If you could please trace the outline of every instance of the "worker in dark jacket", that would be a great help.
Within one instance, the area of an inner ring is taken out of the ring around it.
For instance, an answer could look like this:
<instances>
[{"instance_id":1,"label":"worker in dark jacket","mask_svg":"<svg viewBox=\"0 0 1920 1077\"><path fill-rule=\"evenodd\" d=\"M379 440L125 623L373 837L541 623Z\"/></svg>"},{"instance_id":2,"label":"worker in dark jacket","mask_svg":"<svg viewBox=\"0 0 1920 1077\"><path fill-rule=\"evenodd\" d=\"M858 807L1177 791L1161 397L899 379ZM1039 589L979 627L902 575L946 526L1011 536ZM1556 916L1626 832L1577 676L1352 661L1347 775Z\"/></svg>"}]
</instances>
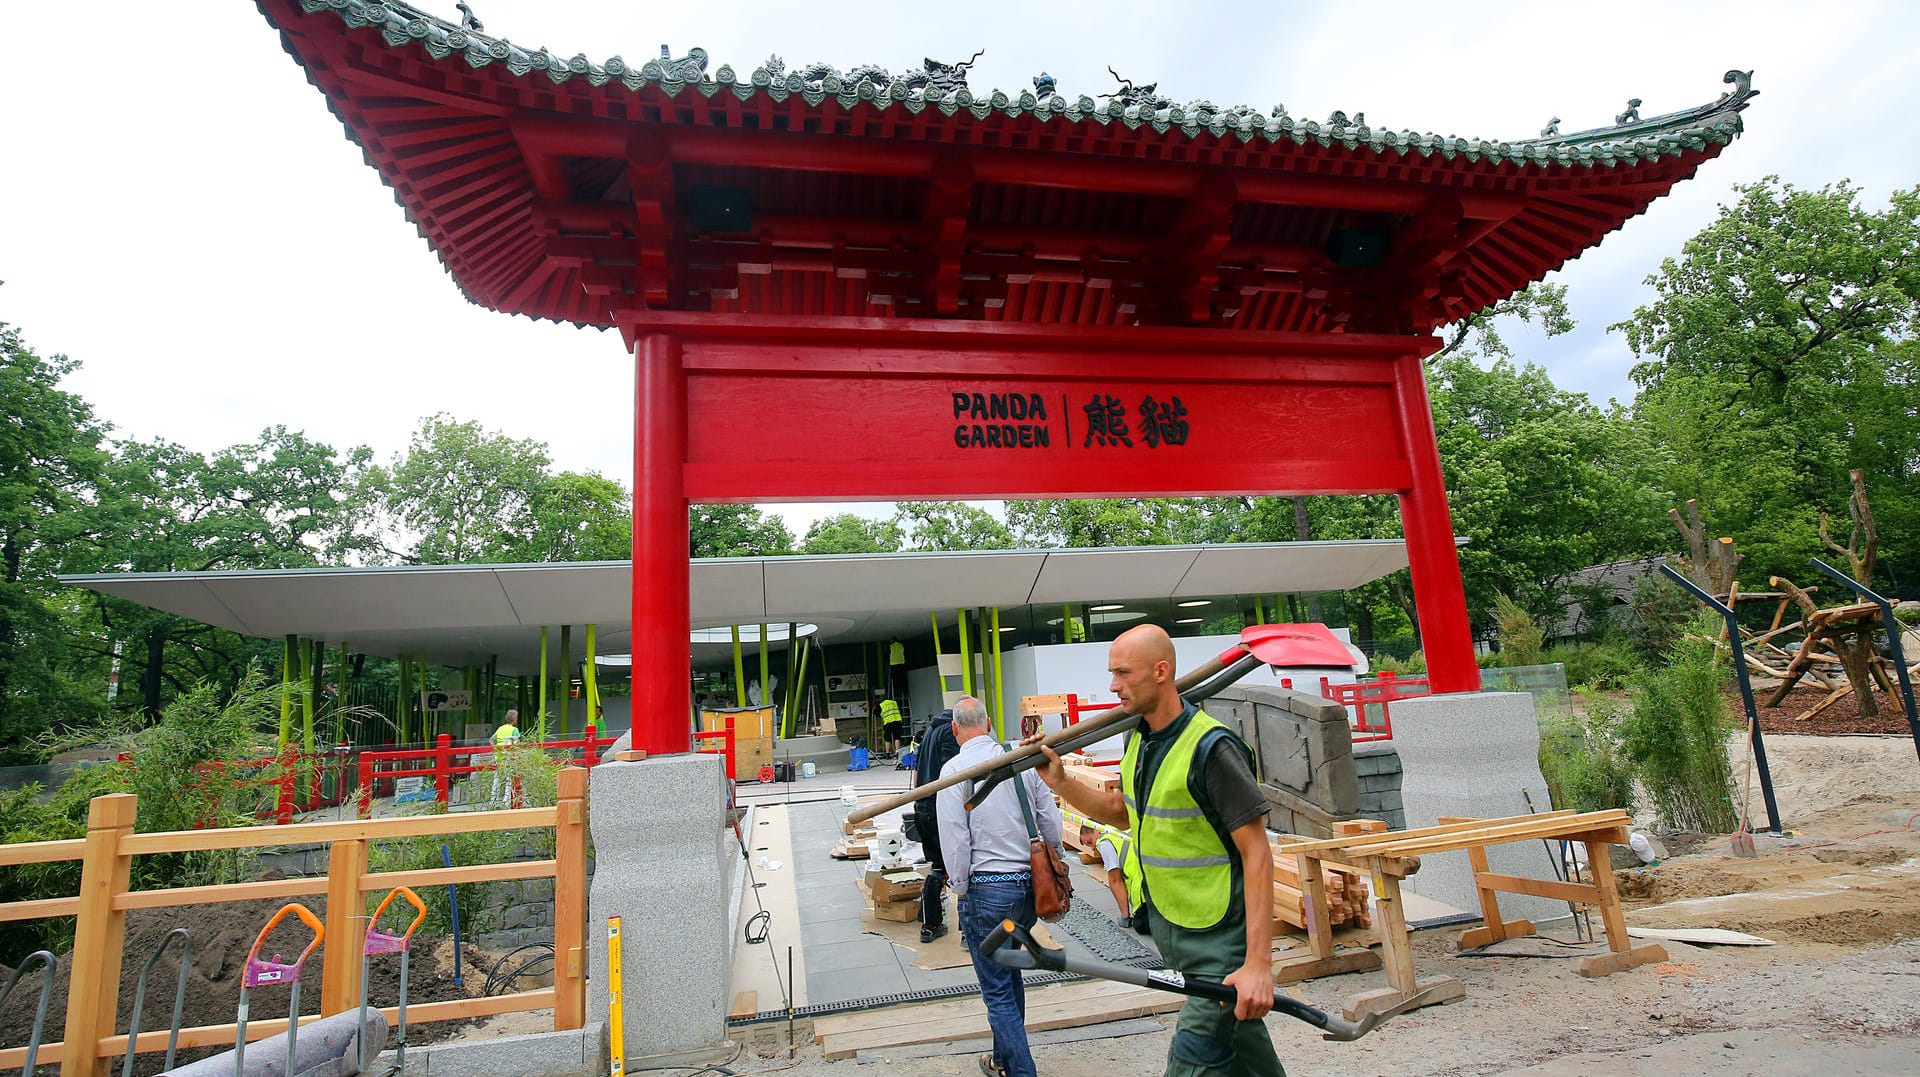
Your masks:
<instances>
[{"instance_id":1,"label":"worker in dark jacket","mask_svg":"<svg viewBox=\"0 0 1920 1077\"><path fill-rule=\"evenodd\" d=\"M921 942L932 942L946 933L943 896L947 875L941 852L935 796L927 796L916 802L914 808L916 827L931 871L922 892L921 923ZM952 710L946 710L929 722L919 741L915 785L925 785L938 778L944 765L958 753L959 747L952 729Z\"/></svg>"}]
</instances>

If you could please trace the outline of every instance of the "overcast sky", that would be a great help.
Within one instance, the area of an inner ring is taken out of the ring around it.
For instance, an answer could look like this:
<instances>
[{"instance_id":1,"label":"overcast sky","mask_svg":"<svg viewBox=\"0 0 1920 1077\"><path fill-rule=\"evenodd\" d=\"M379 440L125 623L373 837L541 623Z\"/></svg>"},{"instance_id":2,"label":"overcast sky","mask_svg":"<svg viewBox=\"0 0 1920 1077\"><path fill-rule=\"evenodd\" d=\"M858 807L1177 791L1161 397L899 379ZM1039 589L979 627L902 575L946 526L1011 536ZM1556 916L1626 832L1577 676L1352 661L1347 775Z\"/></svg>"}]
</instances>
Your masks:
<instances>
[{"instance_id":1,"label":"overcast sky","mask_svg":"<svg viewBox=\"0 0 1920 1077\"><path fill-rule=\"evenodd\" d=\"M20 326L33 348L84 362L71 384L122 437L164 437L207 452L283 423L339 448L364 443L388 459L435 410L549 444L557 466L630 482L631 366L616 334L514 319L468 305L252 4L235 0L191 5L106 0L85 4L0 2L0 133L0 320ZM1514 334L1520 356L1544 364L1558 383L1602 400L1629 397L1630 353L1607 328L1649 297L1642 280L1711 219L1733 185L1774 173L1805 188L1851 178L1873 203L1920 178L1910 132L1920 93L1912 68L1920 5L1901 3L1268 3L970 3L962 4L640 3L605 0L471 0L488 33L565 56L645 58L698 45L745 75L775 52L789 63L880 64L898 73L929 57L956 61L984 47L970 85L1016 93L1045 69L1069 98L1111 90L1106 65L1181 102L1200 97L1323 120L1331 110L1364 111L1372 125L1498 140L1531 137L1554 115L1568 132L1606 124L1634 96L1648 116L1712 101L1729 67L1755 70L1747 133L1674 194L1561 272L1580 329L1554 341ZM782 506L797 535L826 506ZM425 7L457 18L451 0Z\"/></svg>"}]
</instances>

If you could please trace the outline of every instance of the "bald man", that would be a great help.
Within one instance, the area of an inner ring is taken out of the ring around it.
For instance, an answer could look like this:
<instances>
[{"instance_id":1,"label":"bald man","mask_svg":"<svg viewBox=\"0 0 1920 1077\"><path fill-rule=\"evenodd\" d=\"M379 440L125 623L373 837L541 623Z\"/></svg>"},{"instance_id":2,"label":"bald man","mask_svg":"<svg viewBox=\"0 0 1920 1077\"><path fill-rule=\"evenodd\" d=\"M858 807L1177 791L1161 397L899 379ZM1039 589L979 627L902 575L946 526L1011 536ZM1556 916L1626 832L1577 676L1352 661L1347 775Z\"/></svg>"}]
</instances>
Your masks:
<instances>
[{"instance_id":1,"label":"bald man","mask_svg":"<svg viewBox=\"0 0 1920 1077\"><path fill-rule=\"evenodd\" d=\"M1263 1020L1273 1003L1271 955L1271 861L1264 818L1269 809L1252 770L1252 752L1233 731L1180 698L1175 688L1174 645L1164 629L1149 624L1128 630L1112 643L1109 654L1110 688L1127 710L1141 720L1127 735L1119 791L1101 791L1068 779L1055 751L1042 746L1048 761L1040 773L1047 785L1086 816L1132 831L1154 940L1169 968L1233 985L1239 997L1233 1007L1192 997L1182 1009L1165 1070L1168 1077L1285 1075Z\"/></svg>"}]
</instances>

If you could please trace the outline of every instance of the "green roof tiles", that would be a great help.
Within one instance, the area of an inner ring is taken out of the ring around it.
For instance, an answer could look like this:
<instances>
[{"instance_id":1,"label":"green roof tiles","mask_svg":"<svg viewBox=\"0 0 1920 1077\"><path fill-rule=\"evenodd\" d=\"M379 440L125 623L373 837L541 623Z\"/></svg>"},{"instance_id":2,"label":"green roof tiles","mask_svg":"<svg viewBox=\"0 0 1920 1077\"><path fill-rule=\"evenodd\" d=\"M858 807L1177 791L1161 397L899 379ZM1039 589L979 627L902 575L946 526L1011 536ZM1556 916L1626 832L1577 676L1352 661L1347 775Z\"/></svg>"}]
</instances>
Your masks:
<instances>
[{"instance_id":1,"label":"green roof tiles","mask_svg":"<svg viewBox=\"0 0 1920 1077\"><path fill-rule=\"evenodd\" d=\"M777 103L796 96L815 108L832 98L845 110L864 103L877 110L899 109L915 116L931 108L949 116L965 111L983 120L997 112L1012 118L1028 116L1044 123L1115 125L1195 138L1205 133L1246 143L1338 145L1385 154L1437 156L1443 159L1607 168L1648 163L1733 140L1743 128L1740 113L1751 99L1750 72L1729 71L1724 80L1736 88L1698 108L1572 134L1511 141L1493 141L1389 130L1360 123L1322 122L1292 118L1280 107L1267 116L1242 106L1222 110L1200 101L1184 107L1156 97L1144 105L1027 91L976 96L960 78L940 78L953 70L895 78L876 68L857 69L845 75L819 64L803 73L786 71L776 59L743 77L729 64L707 74L707 53L696 48L680 59L650 60L636 66L616 56L596 65L581 54L561 58L543 48L530 50L430 15L398 0L299 0L307 13L333 12L350 27L378 29L388 45L400 49L414 42L438 60L458 54L472 69L501 64L516 77L548 80L558 86L578 78L595 88L616 81L635 91L654 86L671 98L690 92L709 97L730 93L745 102L763 94Z\"/></svg>"}]
</instances>

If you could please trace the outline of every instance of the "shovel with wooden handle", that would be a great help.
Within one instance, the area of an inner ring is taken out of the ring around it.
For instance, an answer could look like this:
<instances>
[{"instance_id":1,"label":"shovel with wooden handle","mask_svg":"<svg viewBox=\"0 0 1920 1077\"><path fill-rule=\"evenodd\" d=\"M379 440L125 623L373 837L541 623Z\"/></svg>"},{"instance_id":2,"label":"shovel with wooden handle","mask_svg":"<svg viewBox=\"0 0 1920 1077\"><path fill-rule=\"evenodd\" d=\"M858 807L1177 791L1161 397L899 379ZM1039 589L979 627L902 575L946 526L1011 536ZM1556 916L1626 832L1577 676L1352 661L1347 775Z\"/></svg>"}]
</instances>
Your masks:
<instances>
[{"instance_id":1,"label":"shovel with wooden handle","mask_svg":"<svg viewBox=\"0 0 1920 1077\"><path fill-rule=\"evenodd\" d=\"M1151 971L1068 954L1063 948L1040 946L1027 930L1012 920L1004 920L981 942L981 955L1005 968L1064 972L1217 1001L1230 1005L1238 1001L1237 991L1228 984L1164 969ZM1273 997L1273 1010L1321 1029L1324 1039L1347 1042L1359 1039L1392 1016L1427 1003L1424 991L1406 998L1385 1011L1368 1013L1357 1021L1350 1021L1278 992Z\"/></svg>"},{"instance_id":2,"label":"shovel with wooden handle","mask_svg":"<svg viewBox=\"0 0 1920 1077\"><path fill-rule=\"evenodd\" d=\"M1206 699L1228 687L1262 665L1302 668L1352 669L1352 652L1322 624L1253 625L1243 630L1240 643L1177 679L1174 686L1188 702ZM1016 748L893 797L857 807L847 815L847 823L856 824L913 803L961 782L979 782L968 800L971 809L997 784L1014 775L1046 764L1043 745L1062 754L1106 739L1139 719L1122 707L1115 707L1066 728L1049 733L1038 742Z\"/></svg>"}]
</instances>

